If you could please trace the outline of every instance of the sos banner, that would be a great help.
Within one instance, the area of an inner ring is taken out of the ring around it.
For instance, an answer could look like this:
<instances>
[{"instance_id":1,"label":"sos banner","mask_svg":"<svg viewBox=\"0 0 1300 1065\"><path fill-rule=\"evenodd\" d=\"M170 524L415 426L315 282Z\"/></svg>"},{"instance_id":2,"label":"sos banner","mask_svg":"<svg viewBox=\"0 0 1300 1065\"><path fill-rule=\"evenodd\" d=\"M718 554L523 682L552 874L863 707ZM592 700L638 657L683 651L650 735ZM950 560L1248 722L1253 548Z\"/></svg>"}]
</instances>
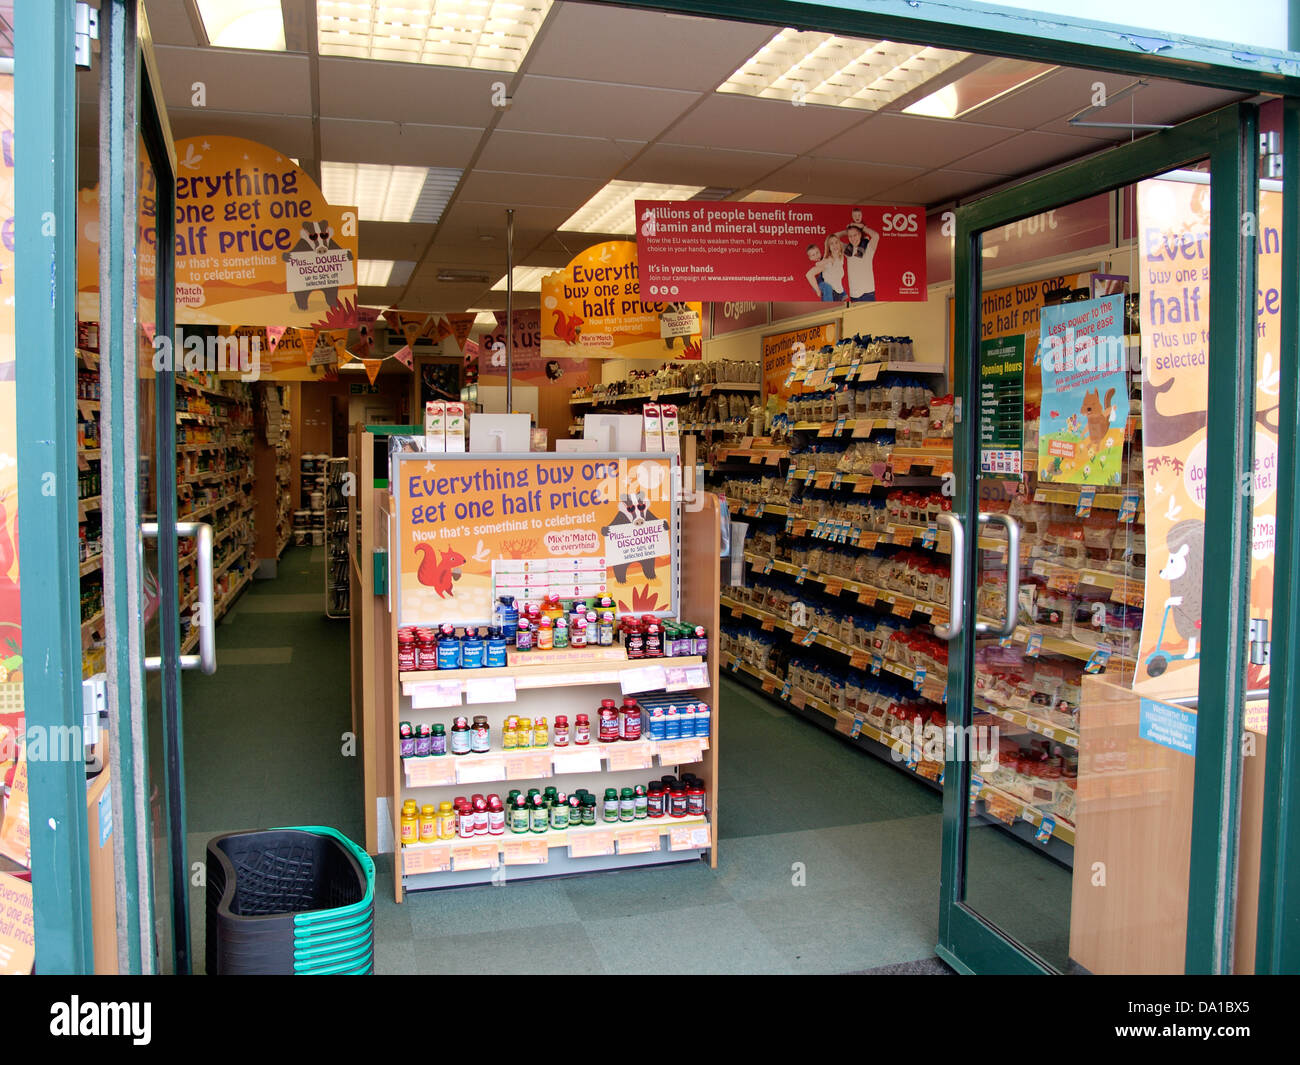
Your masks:
<instances>
[{"instance_id":1,"label":"sos banner","mask_svg":"<svg viewBox=\"0 0 1300 1065\"><path fill-rule=\"evenodd\" d=\"M538 602L548 594L568 598L609 594L621 613L666 613L674 610L676 525L675 456L623 458L581 453L504 456L397 453L393 483L398 505L395 585L400 625L490 625L496 597L509 593L521 601Z\"/></svg>"},{"instance_id":2,"label":"sos banner","mask_svg":"<svg viewBox=\"0 0 1300 1065\"><path fill-rule=\"evenodd\" d=\"M831 303L878 301L918 301L926 299L926 246L924 209L911 207L637 200L636 209L641 282L646 299L709 301L817 301Z\"/></svg>"}]
</instances>

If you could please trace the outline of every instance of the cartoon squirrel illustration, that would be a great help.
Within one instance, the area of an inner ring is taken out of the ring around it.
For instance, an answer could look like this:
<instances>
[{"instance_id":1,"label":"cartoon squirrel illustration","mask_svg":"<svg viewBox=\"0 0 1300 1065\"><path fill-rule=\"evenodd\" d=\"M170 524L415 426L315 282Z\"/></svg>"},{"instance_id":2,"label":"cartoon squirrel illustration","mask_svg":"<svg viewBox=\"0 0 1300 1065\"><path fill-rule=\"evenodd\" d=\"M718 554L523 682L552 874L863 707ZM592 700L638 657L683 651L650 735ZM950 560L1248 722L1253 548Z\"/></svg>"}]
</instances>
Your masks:
<instances>
[{"instance_id":1,"label":"cartoon squirrel illustration","mask_svg":"<svg viewBox=\"0 0 1300 1065\"><path fill-rule=\"evenodd\" d=\"M300 230L299 240L290 250L281 255L285 262L290 261L294 253L305 252L319 253L328 250L344 250L333 239L332 229L326 220L305 223ZM306 310L312 289L293 293L298 310ZM337 287L321 289L330 308L338 307L339 303ZM350 260L354 257L349 249L346 254Z\"/></svg>"},{"instance_id":2,"label":"cartoon squirrel illustration","mask_svg":"<svg viewBox=\"0 0 1300 1065\"><path fill-rule=\"evenodd\" d=\"M571 345L575 344L580 334L580 329L585 320L576 315L569 316L557 309L552 312L556 319L555 330L557 338L564 340L566 344Z\"/></svg>"},{"instance_id":3,"label":"cartoon squirrel illustration","mask_svg":"<svg viewBox=\"0 0 1300 1065\"><path fill-rule=\"evenodd\" d=\"M1107 392L1104 402L1100 399L1098 388L1086 393L1081 405L1081 415L1087 420L1089 441L1094 456L1105 438L1114 412L1112 405L1115 389L1111 388Z\"/></svg>"},{"instance_id":4,"label":"cartoon squirrel illustration","mask_svg":"<svg viewBox=\"0 0 1300 1065\"><path fill-rule=\"evenodd\" d=\"M618 513L608 526L602 527L601 536L607 536L610 528L627 524L638 526L657 519L650 510L642 492L634 495L627 495L620 501ZM655 567L653 557L632 564L639 564L646 579L652 581L655 577ZM612 567L618 583L625 584L628 570L631 564L623 564Z\"/></svg>"},{"instance_id":5,"label":"cartoon squirrel illustration","mask_svg":"<svg viewBox=\"0 0 1300 1065\"><path fill-rule=\"evenodd\" d=\"M423 556L417 574L420 584L434 588L440 598L453 597L453 581L460 578L459 567L466 563L466 558L454 550L446 550L440 558L431 546L425 543L415 544L415 551Z\"/></svg>"}]
</instances>

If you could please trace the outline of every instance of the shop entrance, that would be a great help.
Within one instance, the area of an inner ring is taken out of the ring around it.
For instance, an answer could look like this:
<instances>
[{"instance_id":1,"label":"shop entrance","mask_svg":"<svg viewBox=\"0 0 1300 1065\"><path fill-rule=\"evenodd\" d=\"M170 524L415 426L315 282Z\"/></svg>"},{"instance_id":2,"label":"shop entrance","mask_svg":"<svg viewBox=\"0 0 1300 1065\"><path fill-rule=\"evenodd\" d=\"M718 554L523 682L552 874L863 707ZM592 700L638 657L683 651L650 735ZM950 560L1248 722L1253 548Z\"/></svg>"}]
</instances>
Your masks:
<instances>
[{"instance_id":1,"label":"shop entrance","mask_svg":"<svg viewBox=\"0 0 1300 1065\"><path fill-rule=\"evenodd\" d=\"M1255 427L1255 327L1231 311L1237 286L1255 291L1255 243L1238 222L1259 213L1252 152L1257 114L1246 107L1225 110L956 210L956 386L968 416L954 443L953 594L962 596L950 643L948 706L953 729L947 753L941 951L957 965L1003 971L1169 972L1231 970L1234 935L1253 942L1254 900L1217 897L1215 885L1236 876L1237 825L1248 839L1260 828L1242 815L1242 772L1257 736L1241 730L1260 657L1241 635L1251 629L1246 599L1229 594L1232 583L1251 584L1251 558L1271 557L1271 544L1252 545L1250 531L1271 516L1272 487L1242 477L1256 448L1269 466L1277 437ZM1032 224L1108 189L1120 189L1137 241L1109 267L1043 281L1052 291L985 285L981 276L998 227ZM1028 839L1046 856L1030 871L1009 833Z\"/></svg>"}]
</instances>

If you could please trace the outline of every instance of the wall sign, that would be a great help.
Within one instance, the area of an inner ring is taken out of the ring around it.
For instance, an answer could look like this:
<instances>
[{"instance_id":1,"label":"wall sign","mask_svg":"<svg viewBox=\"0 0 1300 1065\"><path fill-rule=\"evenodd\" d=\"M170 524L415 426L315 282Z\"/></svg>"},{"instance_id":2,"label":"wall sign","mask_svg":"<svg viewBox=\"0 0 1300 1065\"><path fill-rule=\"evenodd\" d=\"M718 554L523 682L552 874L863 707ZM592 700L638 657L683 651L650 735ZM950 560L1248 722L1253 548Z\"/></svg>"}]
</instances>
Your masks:
<instances>
[{"instance_id":1,"label":"wall sign","mask_svg":"<svg viewBox=\"0 0 1300 1065\"><path fill-rule=\"evenodd\" d=\"M853 301L914 301L926 299L926 250L924 209L915 207L637 200L638 252L644 286L649 297L721 301L756 300L814 300L826 303Z\"/></svg>"},{"instance_id":2,"label":"wall sign","mask_svg":"<svg viewBox=\"0 0 1300 1065\"><path fill-rule=\"evenodd\" d=\"M822 346L835 344L838 336L838 323L830 322L762 337L761 348L763 367L763 396L785 398L802 391L802 377L806 363L810 362L809 356L816 353Z\"/></svg>"},{"instance_id":3,"label":"wall sign","mask_svg":"<svg viewBox=\"0 0 1300 1065\"><path fill-rule=\"evenodd\" d=\"M1024 335L1017 335L981 341L980 350L980 476L1019 481L1023 475L1022 460L1024 417Z\"/></svg>"}]
</instances>

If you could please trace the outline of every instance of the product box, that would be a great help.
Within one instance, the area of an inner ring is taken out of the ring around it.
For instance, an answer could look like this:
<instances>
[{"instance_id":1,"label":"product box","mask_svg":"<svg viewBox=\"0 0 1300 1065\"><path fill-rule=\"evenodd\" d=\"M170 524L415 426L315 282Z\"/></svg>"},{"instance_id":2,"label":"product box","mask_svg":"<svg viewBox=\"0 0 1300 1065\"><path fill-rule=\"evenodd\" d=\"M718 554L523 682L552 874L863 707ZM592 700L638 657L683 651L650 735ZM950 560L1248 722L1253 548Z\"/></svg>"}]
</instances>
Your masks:
<instances>
[{"instance_id":1,"label":"product box","mask_svg":"<svg viewBox=\"0 0 1300 1065\"><path fill-rule=\"evenodd\" d=\"M664 451L675 454L681 454L681 444L677 404L664 404L660 406L661 415L663 446Z\"/></svg>"},{"instance_id":2,"label":"product box","mask_svg":"<svg viewBox=\"0 0 1300 1065\"><path fill-rule=\"evenodd\" d=\"M592 413L585 416L583 424L584 438L597 441L600 450L619 452L638 452L641 448L643 430L642 417L634 414L624 415L616 414Z\"/></svg>"},{"instance_id":3,"label":"product box","mask_svg":"<svg viewBox=\"0 0 1300 1065\"><path fill-rule=\"evenodd\" d=\"M658 404L648 403L643 406L643 450L647 452L662 452L664 447L661 410Z\"/></svg>"},{"instance_id":4,"label":"product box","mask_svg":"<svg viewBox=\"0 0 1300 1065\"><path fill-rule=\"evenodd\" d=\"M467 432L468 426L465 405L460 402L447 402L446 407L446 442L445 451L450 452L465 452L467 448Z\"/></svg>"},{"instance_id":5,"label":"product box","mask_svg":"<svg viewBox=\"0 0 1300 1065\"><path fill-rule=\"evenodd\" d=\"M446 434L447 404L442 401L430 401L425 404L424 422L425 444L426 450L433 451L446 451Z\"/></svg>"},{"instance_id":6,"label":"product box","mask_svg":"<svg viewBox=\"0 0 1300 1065\"><path fill-rule=\"evenodd\" d=\"M469 417L470 452L496 452L517 453L530 451L530 433L531 415L523 414L475 413Z\"/></svg>"}]
</instances>

